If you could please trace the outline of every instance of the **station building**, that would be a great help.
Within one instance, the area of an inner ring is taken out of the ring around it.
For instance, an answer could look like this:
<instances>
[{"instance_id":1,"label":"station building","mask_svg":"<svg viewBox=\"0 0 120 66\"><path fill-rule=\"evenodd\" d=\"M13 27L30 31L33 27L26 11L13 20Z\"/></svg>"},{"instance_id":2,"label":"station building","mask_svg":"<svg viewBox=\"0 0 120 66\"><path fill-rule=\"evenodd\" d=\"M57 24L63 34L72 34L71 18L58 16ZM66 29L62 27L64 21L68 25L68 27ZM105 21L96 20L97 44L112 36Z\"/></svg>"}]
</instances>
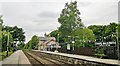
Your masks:
<instances>
[{"instance_id":1,"label":"station building","mask_svg":"<svg viewBox=\"0 0 120 66\"><path fill-rule=\"evenodd\" d=\"M45 37L47 36L43 37L39 37L38 50L45 51L51 51L53 49L57 50L58 46L59 48L59 44L56 40L55 37L49 37L51 36Z\"/></svg>"}]
</instances>

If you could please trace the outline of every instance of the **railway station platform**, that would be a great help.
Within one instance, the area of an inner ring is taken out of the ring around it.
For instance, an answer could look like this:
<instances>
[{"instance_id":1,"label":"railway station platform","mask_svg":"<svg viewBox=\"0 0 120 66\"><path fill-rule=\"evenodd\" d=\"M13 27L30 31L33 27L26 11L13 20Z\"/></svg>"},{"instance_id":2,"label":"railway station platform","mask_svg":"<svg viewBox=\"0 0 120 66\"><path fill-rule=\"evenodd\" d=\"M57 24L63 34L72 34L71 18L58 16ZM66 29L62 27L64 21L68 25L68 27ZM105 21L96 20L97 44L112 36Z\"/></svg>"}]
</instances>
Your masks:
<instances>
[{"instance_id":1,"label":"railway station platform","mask_svg":"<svg viewBox=\"0 0 120 66\"><path fill-rule=\"evenodd\" d=\"M108 59L104 59L96 58L88 56L79 55L71 54L62 53L56 52L45 51L33 50L33 52L35 52L39 54L40 53L42 53L45 57L49 57L54 60L55 58L55 61L63 61L70 64L91 64L87 66L98 66L96 65L103 66L116 66L120 65L118 61L119 60ZM28 56L24 54L22 50L19 50L13 53L13 54L2 61L2 66L11 66L8 64L16 64L12 66L22 66L20 65L28 66L29 63L29 66L33 65L32 64L29 60ZM41 57L37 57L35 58L39 58ZM25 65L26 64L28 65Z\"/></svg>"},{"instance_id":2,"label":"railway station platform","mask_svg":"<svg viewBox=\"0 0 120 66\"><path fill-rule=\"evenodd\" d=\"M19 64L30 64L29 60L28 59L25 55L22 50L19 50L15 52L11 55L2 61L2 65L5 66L3 65L7 65L10 66L8 65L13 64L17 66Z\"/></svg>"},{"instance_id":3,"label":"railway station platform","mask_svg":"<svg viewBox=\"0 0 120 66\"><path fill-rule=\"evenodd\" d=\"M102 59L93 57L80 55L70 54L62 53L58 53L46 51L40 51L42 52L51 54L55 54L56 55L69 57L74 58L81 59L93 62L101 63L114 65L118 65L120 61L111 59Z\"/></svg>"},{"instance_id":4,"label":"railway station platform","mask_svg":"<svg viewBox=\"0 0 120 66\"><path fill-rule=\"evenodd\" d=\"M49 52L49 51L40 51L40 52L43 52L43 53L50 54L51 56L57 56L57 57L60 57L58 59L61 59L62 58L62 60L66 60L67 59L68 60L70 61L71 60L77 61L80 60L83 61L84 63L90 63L90 64L95 63L95 64L103 64L99 66L107 65L108 66L110 65L110 66L120 66L120 60L119 61L118 60L114 60L114 59L101 59L101 58L90 57L91 56L75 55L75 54L66 54L67 53ZM63 59L63 58L66 58L66 59ZM75 63L75 62L72 62ZM71 59L69 60L69 59ZM63 57L63 58L62 57ZM67 61L66 61L67 62Z\"/></svg>"}]
</instances>

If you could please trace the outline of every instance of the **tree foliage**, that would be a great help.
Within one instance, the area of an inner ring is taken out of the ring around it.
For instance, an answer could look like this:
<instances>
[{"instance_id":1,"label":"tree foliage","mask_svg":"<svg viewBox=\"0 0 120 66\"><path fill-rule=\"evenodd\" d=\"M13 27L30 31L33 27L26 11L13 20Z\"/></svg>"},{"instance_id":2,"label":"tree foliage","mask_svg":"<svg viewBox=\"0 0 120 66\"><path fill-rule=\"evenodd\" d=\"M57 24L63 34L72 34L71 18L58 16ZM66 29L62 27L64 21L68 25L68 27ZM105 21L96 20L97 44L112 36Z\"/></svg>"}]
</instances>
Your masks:
<instances>
[{"instance_id":1,"label":"tree foliage","mask_svg":"<svg viewBox=\"0 0 120 66\"><path fill-rule=\"evenodd\" d=\"M37 46L39 42L39 38L35 35L31 38L30 42L29 40L28 42L24 47L24 49L29 49L29 50L33 49L37 49Z\"/></svg>"},{"instance_id":2,"label":"tree foliage","mask_svg":"<svg viewBox=\"0 0 120 66\"><path fill-rule=\"evenodd\" d=\"M87 28L81 29L83 28L80 28L76 29L76 30L74 34L76 36L75 45L77 47L83 47L83 43L85 47L94 47L95 38L95 34L94 36L93 31Z\"/></svg>"},{"instance_id":3,"label":"tree foliage","mask_svg":"<svg viewBox=\"0 0 120 66\"><path fill-rule=\"evenodd\" d=\"M90 25L88 28L94 31L92 32L95 34L97 42L98 41L99 42L103 40L104 41L116 41L116 28L118 24L114 23L110 23L109 25Z\"/></svg>"},{"instance_id":4,"label":"tree foliage","mask_svg":"<svg viewBox=\"0 0 120 66\"><path fill-rule=\"evenodd\" d=\"M117 38L119 45L120 48L120 24L118 24L117 28L116 26L117 37L119 38Z\"/></svg>"},{"instance_id":5,"label":"tree foliage","mask_svg":"<svg viewBox=\"0 0 120 66\"><path fill-rule=\"evenodd\" d=\"M0 25L4 24L3 23L3 20L1 15L0 17Z\"/></svg>"},{"instance_id":6,"label":"tree foliage","mask_svg":"<svg viewBox=\"0 0 120 66\"><path fill-rule=\"evenodd\" d=\"M77 47L81 47L83 42L82 43L83 35L84 32L85 36L84 34L84 39L85 41L92 40L90 41L95 40L95 36L93 34L92 30L85 28L84 29L84 24L82 22L81 18L79 17L80 13L78 9L77 8L77 2L76 1L74 2L70 2L70 4L68 3L66 3L64 8L61 13L59 19L58 17L58 21L61 25L58 30L52 31L50 34L51 36L56 38L57 39L58 38L58 34L59 34L59 38L60 44L62 41L65 46L67 42L68 43L72 44L72 41L74 38L75 42L75 46ZM86 46L91 46L89 47L93 46L94 43L93 43L89 45L86 44ZM76 38L77 35L78 38Z\"/></svg>"},{"instance_id":7,"label":"tree foliage","mask_svg":"<svg viewBox=\"0 0 120 66\"><path fill-rule=\"evenodd\" d=\"M12 34L13 38L13 41L14 39L15 43L20 42L24 42L25 40L25 34L24 36L25 33L22 28L18 28L17 26L12 27L8 26L4 26L2 30L5 31L10 32Z\"/></svg>"},{"instance_id":8,"label":"tree foliage","mask_svg":"<svg viewBox=\"0 0 120 66\"><path fill-rule=\"evenodd\" d=\"M24 49L25 44L23 42L19 42L17 45L18 49Z\"/></svg>"},{"instance_id":9,"label":"tree foliage","mask_svg":"<svg viewBox=\"0 0 120 66\"><path fill-rule=\"evenodd\" d=\"M12 35L8 32L4 31L2 31L2 51L6 51L7 49L7 43L9 37L9 44L8 47L9 45L9 51L12 51L13 50L12 46L13 48L13 39ZM9 36L8 38L8 34Z\"/></svg>"},{"instance_id":10,"label":"tree foliage","mask_svg":"<svg viewBox=\"0 0 120 66\"><path fill-rule=\"evenodd\" d=\"M1 42L3 43L0 43L0 46L2 46L2 51L6 51L7 49L6 50L7 46L7 40L9 39L9 51L12 51L14 47L15 48L16 48L16 45L13 44L16 43L14 44L20 43L24 43L25 39L25 34L24 36L25 33L22 28L18 28L17 26L11 27L12 26L7 26L3 25L3 21L1 15L0 18L0 29L1 27L0 36L0 40L3 40ZM9 34L9 37L8 36ZM14 49L14 50L15 50L16 49Z\"/></svg>"},{"instance_id":11,"label":"tree foliage","mask_svg":"<svg viewBox=\"0 0 120 66\"><path fill-rule=\"evenodd\" d=\"M2 25L3 23L2 16L0 16L0 52L2 51L1 47L2 49Z\"/></svg>"},{"instance_id":12,"label":"tree foliage","mask_svg":"<svg viewBox=\"0 0 120 66\"><path fill-rule=\"evenodd\" d=\"M76 1L74 2L70 2L70 4L66 3L64 8L61 13L59 19L58 17L58 21L61 25L59 28L60 31L65 35L72 35L72 34L76 28L81 27L83 27L83 23L81 21L80 16L79 18L80 13L78 9L77 8L77 2Z\"/></svg>"}]
</instances>

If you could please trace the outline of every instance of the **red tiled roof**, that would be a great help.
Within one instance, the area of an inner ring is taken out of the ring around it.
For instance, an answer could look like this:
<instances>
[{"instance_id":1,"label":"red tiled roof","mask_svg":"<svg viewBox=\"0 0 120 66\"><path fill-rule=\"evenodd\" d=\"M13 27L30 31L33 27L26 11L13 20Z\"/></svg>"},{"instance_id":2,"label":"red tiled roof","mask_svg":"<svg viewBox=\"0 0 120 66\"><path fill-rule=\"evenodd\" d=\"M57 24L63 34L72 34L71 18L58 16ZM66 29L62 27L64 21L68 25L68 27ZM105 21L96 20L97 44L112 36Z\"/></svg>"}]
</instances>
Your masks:
<instances>
[{"instance_id":1,"label":"red tiled roof","mask_svg":"<svg viewBox=\"0 0 120 66\"><path fill-rule=\"evenodd\" d=\"M46 45L52 41L56 41L53 39L49 40L51 41L45 41L41 44Z\"/></svg>"}]
</instances>

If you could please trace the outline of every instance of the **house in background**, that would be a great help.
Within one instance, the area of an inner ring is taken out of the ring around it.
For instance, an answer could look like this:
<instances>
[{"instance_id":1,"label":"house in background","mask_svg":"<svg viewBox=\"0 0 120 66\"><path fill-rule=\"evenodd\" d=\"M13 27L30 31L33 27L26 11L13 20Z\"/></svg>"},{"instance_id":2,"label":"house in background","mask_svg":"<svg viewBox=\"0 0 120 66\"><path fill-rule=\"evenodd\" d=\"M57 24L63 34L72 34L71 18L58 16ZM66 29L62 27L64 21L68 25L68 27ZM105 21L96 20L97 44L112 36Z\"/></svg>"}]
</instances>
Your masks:
<instances>
[{"instance_id":1,"label":"house in background","mask_svg":"<svg viewBox=\"0 0 120 66\"><path fill-rule=\"evenodd\" d=\"M43 37L39 37L39 42L37 48L38 46L38 50L42 50L43 48L42 42L43 44L46 40L47 42L47 38Z\"/></svg>"},{"instance_id":2,"label":"house in background","mask_svg":"<svg viewBox=\"0 0 120 66\"><path fill-rule=\"evenodd\" d=\"M52 49L56 49L56 51L59 46L59 45L58 41L57 43L55 37L46 36L44 37L39 37L38 50L47 51L51 51Z\"/></svg>"}]
</instances>

